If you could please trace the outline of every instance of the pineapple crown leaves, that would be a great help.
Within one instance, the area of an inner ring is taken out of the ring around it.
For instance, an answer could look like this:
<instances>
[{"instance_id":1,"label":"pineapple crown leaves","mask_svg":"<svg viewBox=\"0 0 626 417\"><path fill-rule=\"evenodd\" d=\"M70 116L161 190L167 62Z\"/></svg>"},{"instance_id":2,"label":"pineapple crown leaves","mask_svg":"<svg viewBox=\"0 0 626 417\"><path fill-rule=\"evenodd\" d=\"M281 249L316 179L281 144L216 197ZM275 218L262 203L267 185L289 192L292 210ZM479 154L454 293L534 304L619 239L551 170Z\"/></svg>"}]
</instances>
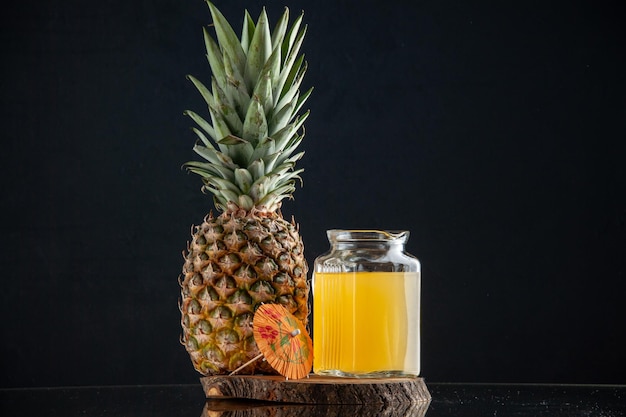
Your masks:
<instances>
[{"instance_id":1,"label":"pineapple crown leaves","mask_svg":"<svg viewBox=\"0 0 626 417\"><path fill-rule=\"evenodd\" d=\"M192 129L198 139L193 149L204 160L187 162L182 167L201 176L203 183L202 191L212 193L217 208L222 211L236 209L276 211L284 198L291 198L302 169L295 169L296 162L303 156L303 152L295 153L304 136L304 123L310 113L299 113L312 92L312 88L301 95L300 86L307 69L307 63L299 53L306 31L306 25L302 25L303 14L299 15L289 28L289 9L285 8L284 12L271 32L265 8L255 22L246 10L240 38L223 15L211 2L207 0L217 41L203 28L207 59L212 73L210 88L191 75L187 76L208 105L208 118L188 109L184 113L198 125Z\"/></svg>"}]
</instances>

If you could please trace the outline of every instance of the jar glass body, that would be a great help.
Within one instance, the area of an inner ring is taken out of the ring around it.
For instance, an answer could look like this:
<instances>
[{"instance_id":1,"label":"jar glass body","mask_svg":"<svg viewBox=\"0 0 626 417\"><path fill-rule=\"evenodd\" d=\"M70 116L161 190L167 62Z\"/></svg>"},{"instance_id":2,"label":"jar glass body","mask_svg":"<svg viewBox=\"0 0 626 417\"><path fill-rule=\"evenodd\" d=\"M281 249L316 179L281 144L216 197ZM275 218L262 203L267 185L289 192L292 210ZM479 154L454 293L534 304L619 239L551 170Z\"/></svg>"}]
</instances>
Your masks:
<instances>
[{"instance_id":1,"label":"jar glass body","mask_svg":"<svg viewBox=\"0 0 626 417\"><path fill-rule=\"evenodd\" d=\"M420 372L420 292L421 282L419 261L404 250L409 233L405 231L396 232L373 230L342 230L335 229L327 231L331 250L315 259L313 277L313 319L314 369L315 374L362 378L375 378L401 376L418 376Z\"/></svg>"}]
</instances>

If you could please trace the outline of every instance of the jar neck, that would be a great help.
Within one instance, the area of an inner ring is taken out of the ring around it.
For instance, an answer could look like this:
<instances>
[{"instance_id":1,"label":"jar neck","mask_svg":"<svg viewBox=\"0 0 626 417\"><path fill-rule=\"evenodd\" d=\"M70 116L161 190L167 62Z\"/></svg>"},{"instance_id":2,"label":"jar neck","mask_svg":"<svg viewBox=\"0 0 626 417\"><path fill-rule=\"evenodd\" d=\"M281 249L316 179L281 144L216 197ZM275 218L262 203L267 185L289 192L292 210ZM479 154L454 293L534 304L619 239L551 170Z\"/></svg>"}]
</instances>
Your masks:
<instances>
[{"instance_id":1,"label":"jar neck","mask_svg":"<svg viewBox=\"0 0 626 417\"><path fill-rule=\"evenodd\" d=\"M327 231L327 236L332 249L339 250L344 250L358 248L374 248L392 250L403 250L409 236L409 231L362 230L332 229Z\"/></svg>"}]
</instances>

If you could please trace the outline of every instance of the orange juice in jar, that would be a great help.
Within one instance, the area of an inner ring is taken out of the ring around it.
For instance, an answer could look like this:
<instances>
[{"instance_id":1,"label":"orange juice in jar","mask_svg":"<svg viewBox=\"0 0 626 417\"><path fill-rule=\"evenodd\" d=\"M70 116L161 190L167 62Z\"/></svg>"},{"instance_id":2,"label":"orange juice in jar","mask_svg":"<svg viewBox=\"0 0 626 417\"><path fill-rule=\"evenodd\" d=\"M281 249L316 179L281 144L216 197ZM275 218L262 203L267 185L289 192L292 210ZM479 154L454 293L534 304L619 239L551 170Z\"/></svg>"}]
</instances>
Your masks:
<instances>
[{"instance_id":1,"label":"orange juice in jar","mask_svg":"<svg viewBox=\"0 0 626 417\"><path fill-rule=\"evenodd\" d=\"M313 318L314 370L315 374L354 377L383 377L409 375L417 376L420 372L420 266L418 260L404 252L404 244L409 236L407 232L361 231L332 230L328 232L331 245L331 251L315 260L313 282Z\"/></svg>"}]
</instances>

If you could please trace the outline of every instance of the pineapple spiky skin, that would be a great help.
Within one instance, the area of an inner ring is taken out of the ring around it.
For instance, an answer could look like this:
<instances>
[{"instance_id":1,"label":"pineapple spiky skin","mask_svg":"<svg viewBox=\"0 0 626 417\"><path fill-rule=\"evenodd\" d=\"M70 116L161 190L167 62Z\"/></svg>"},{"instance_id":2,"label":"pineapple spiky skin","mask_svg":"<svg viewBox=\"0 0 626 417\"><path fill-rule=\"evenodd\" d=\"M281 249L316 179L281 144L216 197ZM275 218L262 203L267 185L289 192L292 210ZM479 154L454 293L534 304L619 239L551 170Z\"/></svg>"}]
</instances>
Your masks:
<instances>
[{"instance_id":1,"label":"pineapple spiky skin","mask_svg":"<svg viewBox=\"0 0 626 417\"><path fill-rule=\"evenodd\" d=\"M313 89L300 95L299 87L308 66L299 52L306 30L301 15L288 27L289 14L287 7L272 32L264 9L255 24L246 10L241 38L237 36L225 17L208 0L217 42L204 29L204 37L208 61L212 71L210 89L194 76L187 76L207 103L209 118L191 110L184 111L198 126L192 130L199 139L193 149L203 160L186 162L183 166L203 179L202 191L212 195L219 216L208 215L201 224L192 228L192 239L184 254L180 304L182 332L181 340L189 354L196 370L204 375L228 374L260 354L252 334L252 318L260 303L280 303L307 326L309 310L308 305L309 287L303 242L295 222L286 221L280 211L282 200L291 198L302 169L293 168L304 152L295 153L304 136L303 125L309 113L298 113ZM238 373L276 373L265 361L256 360Z\"/></svg>"},{"instance_id":2,"label":"pineapple spiky skin","mask_svg":"<svg viewBox=\"0 0 626 417\"><path fill-rule=\"evenodd\" d=\"M183 342L197 371L204 375L222 374L229 373L259 354L252 334L252 321L254 313L261 303L277 303L284 306L306 325L308 321L308 304L309 284L307 280L308 267L304 255L304 246L295 223L286 221L277 213L249 213L242 211L228 212L217 217L207 216L201 225L196 226L186 253L183 270L181 310L182 314ZM255 361L245 369L242 373L276 373L265 361Z\"/></svg>"}]
</instances>

